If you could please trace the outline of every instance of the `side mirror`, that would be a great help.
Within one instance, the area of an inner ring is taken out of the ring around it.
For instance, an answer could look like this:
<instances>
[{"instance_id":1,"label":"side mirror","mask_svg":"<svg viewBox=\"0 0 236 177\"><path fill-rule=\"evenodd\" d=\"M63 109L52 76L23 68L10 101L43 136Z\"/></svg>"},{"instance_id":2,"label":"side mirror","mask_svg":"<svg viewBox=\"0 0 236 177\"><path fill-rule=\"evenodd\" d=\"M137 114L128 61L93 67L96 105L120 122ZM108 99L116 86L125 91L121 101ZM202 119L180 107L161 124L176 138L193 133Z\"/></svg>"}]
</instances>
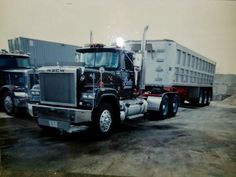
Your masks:
<instances>
[{"instance_id":1,"label":"side mirror","mask_svg":"<svg viewBox=\"0 0 236 177\"><path fill-rule=\"evenodd\" d=\"M142 57L141 53L136 53L135 56L135 58L133 62L134 66L134 70L139 72L141 70L142 62Z\"/></svg>"},{"instance_id":2,"label":"side mirror","mask_svg":"<svg viewBox=\"0 0 236 177\"><path fill-rule=\"evenodd\" d=\"M134 66L134 71L139 72L140 72L141 68L142 67L136 66Z\"/></svg>"}]
</instances>

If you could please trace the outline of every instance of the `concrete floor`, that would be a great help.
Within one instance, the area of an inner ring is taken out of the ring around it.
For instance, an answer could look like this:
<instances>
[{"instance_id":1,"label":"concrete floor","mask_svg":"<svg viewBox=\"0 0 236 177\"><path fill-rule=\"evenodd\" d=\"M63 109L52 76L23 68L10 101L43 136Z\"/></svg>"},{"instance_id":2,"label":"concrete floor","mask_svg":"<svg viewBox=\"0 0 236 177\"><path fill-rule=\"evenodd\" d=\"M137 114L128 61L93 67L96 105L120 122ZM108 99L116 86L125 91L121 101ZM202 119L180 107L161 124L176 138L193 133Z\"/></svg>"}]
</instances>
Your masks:
<instances>
[{"instance_id":1,"label":"concrete floor","mask_svg":"<svg viewBox=\"0 0 236 177\"><path fill-rule=\"evenodd\" d=\"M23 116L15 118L8 117L4 113L0 113L0 176L24 176L28 177L45 176L54 176L58 177L71 176L80 176L84 177L93 176L131 176L154 177L159 176L163 177L206 176L222 176L231 177L236 176L236 107L229 106L215 102L208 107L198 108L182 107L175 118L158 121L138 120L134 122L129 122L121 126L120 130L107 139L98 141L94 139L88 132L84 132L61 136L57 132L46 133L41 130L32 119Z\"/></svg>"}]
</instances>

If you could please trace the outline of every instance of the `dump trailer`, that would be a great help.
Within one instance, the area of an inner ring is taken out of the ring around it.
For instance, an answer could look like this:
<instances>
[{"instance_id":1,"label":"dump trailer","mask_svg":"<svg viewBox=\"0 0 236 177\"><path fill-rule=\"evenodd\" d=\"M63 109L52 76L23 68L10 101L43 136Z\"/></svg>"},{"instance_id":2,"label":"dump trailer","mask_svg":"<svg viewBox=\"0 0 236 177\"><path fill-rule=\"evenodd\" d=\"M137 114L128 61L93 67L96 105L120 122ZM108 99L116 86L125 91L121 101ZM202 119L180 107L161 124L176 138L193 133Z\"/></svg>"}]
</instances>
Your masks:
<instances>
[{"instance_id":1,"label":"dump trailer","mask_svg":"<svg viewBox=\"0 0 236 177\"><path fill-rule=\"evenodd\" d=\"M153 87L151 86L163 87L164 90L173 91L178 93L180 97L180 102L183 103L187 101L195 105L202 106L209 105L212 98L213 81L214 77L216 63L215 62L172 40L147 40L146 45L144 65L145 66L143 72L146 87ZM141 53L141 45L142 41L138 40L130 40L126 42L126 48L138 54Z\"/></svg>"}]
</instances>

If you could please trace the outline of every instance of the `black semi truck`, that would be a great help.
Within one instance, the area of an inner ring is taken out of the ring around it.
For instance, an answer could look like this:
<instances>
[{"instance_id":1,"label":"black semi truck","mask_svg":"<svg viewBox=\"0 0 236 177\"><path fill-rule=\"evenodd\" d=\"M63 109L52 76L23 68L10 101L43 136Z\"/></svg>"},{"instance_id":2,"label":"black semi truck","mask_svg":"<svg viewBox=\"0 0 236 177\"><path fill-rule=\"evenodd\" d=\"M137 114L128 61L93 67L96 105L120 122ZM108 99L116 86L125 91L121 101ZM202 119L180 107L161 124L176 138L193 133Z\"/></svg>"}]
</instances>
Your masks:
<instances>
[{"instance_id":1,"label":"black semi truck","mask_svg":"<svg viewBox=\"0 0 236 177\"><path fill-rule=\"evenodd\" d=\"M175 116L178 110L179 102L179 98L177 92L171 92L158 85L145 85L144 75L144 71L148 69L141 62L139 66L136 62L138 58L144 59L145 54L144 50L141 56L136 55L131 51L118 47L105 47L99 44L94 44L87 47L77 49L78 57L78 66L51 66L39 68L40 87L40 102L36 104L29 104L32 115L37 116L37 121L40 127L45 128L54 128L58 129L62 132L73 132L83 130L90 127L99 135L106 136L110 134L114 128L122 122L128 119L132 119L145 116L148 112L154 118L163 118Z\"/></svg>"}]
</instances>

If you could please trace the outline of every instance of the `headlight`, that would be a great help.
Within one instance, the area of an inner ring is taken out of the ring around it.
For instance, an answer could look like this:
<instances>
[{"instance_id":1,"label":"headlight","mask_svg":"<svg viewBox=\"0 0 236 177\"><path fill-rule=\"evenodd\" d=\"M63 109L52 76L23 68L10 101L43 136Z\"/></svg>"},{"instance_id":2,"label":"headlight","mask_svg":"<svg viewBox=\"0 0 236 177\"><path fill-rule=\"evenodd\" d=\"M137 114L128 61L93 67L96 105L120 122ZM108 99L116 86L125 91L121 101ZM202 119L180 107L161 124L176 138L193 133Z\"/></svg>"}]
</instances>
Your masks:
<instances>
[{"instance_id":1,"label":"headlight","mask_svg":"<svg viewBox=\"0 0 236 177\"><path fill-rule=\"evenodd\" d=\"M24 92L14 92L14 94L16 97L20 97L27 98L28 96L28 94Z\"/></svg>"},{"instance_id":2,"label":"headlight","mask_svg":"<svg viewBox=\"0 0 236 177\"><path fill-rule=\"evenodd\" d=\"M81 82L85 80L85 76L83 75L81 75L80 80Z\"/></svg>"},{"instance_id":3,"label":"headlight","mask_svg":"<svg viewBox=\"0 0 236 177\"><path fill-rule=\"evenodd\" d=\"M37 96L41 93L37 90L33 90L33 88L30 92L32 96L33 95Z\"/></svg>"},{"instance_id":4,"label":"headlight","mask_svg":"<svg viewBox=\"0 0 236 177\"><path fill-rule=\"evenodd\" d=\"M31 95L39 95L41 93L38 91L31 91Z\"/></svg>"},{"instance_id":5,"label":"headlight","mask_svg":"<svg viewBox=\"0 0 236 177\"><path fill-rule=\"evenodd\" d=\"M87 92L83 92L82 95L82 99L95 99L95 93Z\"/></svg>"}]
</instances>

